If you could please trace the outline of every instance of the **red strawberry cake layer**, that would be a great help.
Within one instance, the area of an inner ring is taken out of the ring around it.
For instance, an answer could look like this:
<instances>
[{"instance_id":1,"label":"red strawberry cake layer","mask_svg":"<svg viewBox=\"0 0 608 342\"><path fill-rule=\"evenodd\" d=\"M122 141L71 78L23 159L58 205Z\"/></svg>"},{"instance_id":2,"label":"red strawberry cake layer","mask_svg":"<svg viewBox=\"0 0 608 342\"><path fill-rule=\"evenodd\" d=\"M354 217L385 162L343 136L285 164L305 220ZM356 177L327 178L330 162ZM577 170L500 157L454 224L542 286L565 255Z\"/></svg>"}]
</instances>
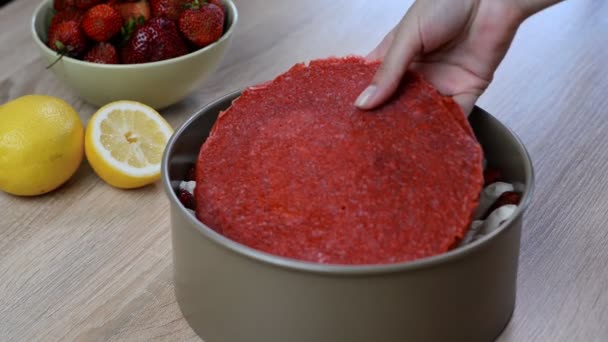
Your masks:
<instances>
[{"instance_id":1,"label":"red strawberry cake layer","mask_svg":"<svg viewBox=\"0 0 608 342\"><path fill-rule=\"evenodd\" d=\"M407 74L394 97L385 105L373 111L360 111L353 104L356 98L369 83L379 65L356 57L315 60L308 65L299 64L270 82L246 90L225 112L221 113L208 138L201 148L197 164L195 197L197 218L212 229L235 241L258 250L285 257L324 264L381 264L409 261L442 253L457 245L468 229L483 186L482 151L463 113L451 98L442 96L420 76L412 72Z\"/></svg>"}]
</instances>

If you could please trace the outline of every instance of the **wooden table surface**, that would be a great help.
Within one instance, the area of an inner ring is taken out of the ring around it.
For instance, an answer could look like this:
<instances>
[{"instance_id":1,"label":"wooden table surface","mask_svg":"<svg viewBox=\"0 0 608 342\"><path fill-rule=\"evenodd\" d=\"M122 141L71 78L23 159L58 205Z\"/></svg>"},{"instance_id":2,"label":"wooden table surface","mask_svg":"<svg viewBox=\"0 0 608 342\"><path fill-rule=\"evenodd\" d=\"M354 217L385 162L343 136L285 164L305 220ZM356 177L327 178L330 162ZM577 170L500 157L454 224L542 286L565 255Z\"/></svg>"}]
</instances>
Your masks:
<instances>
[{"instance_id":1,"label":"wooden table surface","mask_svg":"<svg viewBox=\"0 0 608 342\"><path fill-rule=\"evenodd\" d=\"M477 103L511 127L526 143L535 165L537 184L534 199L525 219L521 250L516 312L499 341L608 341L608 75L608 2L601 0L569 0L528 20L521 28L492 85ZM114 189L99 180L85 161L75 177L57 191L38 198L17 198L0 193L0 341L199 341L178 310L173 291L171 249L168 202L159 184L131 192ZM363 54L370 50L400 18L411 2L400 0L374 2L373 7L365 0L236 0L241 15L234 41L218 71L186 100L161 112L177 128L192 112L221 94L269 79L299 61L332 55ZM32 92L61 97L73 105L86 123L96 108L84 102L45 69L30 35L30 19L38 0L18 0L0 8L0 103Z\"/></svg>"}]
</instances>

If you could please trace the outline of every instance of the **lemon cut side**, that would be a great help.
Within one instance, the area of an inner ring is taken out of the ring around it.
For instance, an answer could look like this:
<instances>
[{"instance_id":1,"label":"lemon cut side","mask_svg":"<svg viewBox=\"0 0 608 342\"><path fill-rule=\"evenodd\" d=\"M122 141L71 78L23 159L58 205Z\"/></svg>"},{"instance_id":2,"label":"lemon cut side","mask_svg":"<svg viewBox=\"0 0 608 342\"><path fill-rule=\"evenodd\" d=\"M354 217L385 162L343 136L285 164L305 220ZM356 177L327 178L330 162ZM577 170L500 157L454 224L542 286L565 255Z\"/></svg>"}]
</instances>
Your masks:
<instances>
[{"instance_id":1,"label":"lemon cut side","mask_svg":"<svg viewBox=\"0 0 608 342\"><path fill-rule=\"evenodd\" d=\"M150 107L141 103L132 101L117 101L108 104L99 109L92 117L87 126L85 137L85 153L89 163L97 175L109 184L115 187L127 189L141 187L157 181L160 177L160 169L163 152L169 139L173 133L173 129L160 114Z\"/></svg>"}]
</instances>

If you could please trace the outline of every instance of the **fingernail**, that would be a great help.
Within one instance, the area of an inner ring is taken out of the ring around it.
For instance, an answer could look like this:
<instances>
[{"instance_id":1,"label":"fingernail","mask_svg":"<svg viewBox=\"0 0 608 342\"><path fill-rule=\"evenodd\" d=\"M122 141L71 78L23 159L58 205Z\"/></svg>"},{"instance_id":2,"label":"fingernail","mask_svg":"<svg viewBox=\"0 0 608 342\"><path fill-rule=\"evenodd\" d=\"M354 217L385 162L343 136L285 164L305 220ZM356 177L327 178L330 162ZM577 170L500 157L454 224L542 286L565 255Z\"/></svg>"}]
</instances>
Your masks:
<instances>
[{"instance_id":1,"label":"fingernail","mask_svg":"<svg viewBox=\"0 0 608 342\"><path fill-rule=\"evenodd\" d=\"M362 92L356 100L355 102L355 106L360 107L365 107L375 94L378 87L374 85L370 85Z\"/></svg>"}]
</instances>

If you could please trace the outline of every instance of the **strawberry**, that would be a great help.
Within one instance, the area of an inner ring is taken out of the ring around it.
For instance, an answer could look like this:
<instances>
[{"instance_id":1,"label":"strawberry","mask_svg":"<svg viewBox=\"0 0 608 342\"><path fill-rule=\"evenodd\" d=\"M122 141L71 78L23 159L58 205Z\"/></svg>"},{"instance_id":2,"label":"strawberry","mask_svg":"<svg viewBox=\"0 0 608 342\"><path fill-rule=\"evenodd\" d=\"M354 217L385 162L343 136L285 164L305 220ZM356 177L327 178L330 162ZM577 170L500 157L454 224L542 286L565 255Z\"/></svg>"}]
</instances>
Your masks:
<instances>
[{"instance_id":1,"label":"strawberry","mask_svg":"<svg viewBox=\"0 0 608 342\"><path fill-rule=\"evenodd\" d=\"M90 62L104 64L119 64L118 54L116 49L111 43L101 42L92 47L84 56L84 60Z\"/></svg>"},{"instance_id":2,"label":"strawberry","mask_svg":"<svg viewBox=\"0 0 608 342\"><path fill-rule=\"evenodd\" d=\"M102 0L72 0L74 3L75 7L76 7L82 10L86 10L93 7L94 6L103 2L105 2Z\"/></svg>"},{"instance_id":3,"label":"strawberry","mask_svg":"<svg viewBox=\"0 0 608 342\"><path fill-rule=\"evenodd\" d=\"M143 16L139 16L137 19L130 17L124 24L121 29L121 35L123 43L123 44L128 41L131 37L136 28L145 24L146 20Z\"/></svg>"},{"instance_id":4,"label":"strawberry","mask_svg":"<svg viewBox=\"0 0 608 342\"><path fill-rule=\"evenodd\" d=\"M53 0L53 8L57 11L62 11L66 9L70 8L74 6L74 0Z\"/></svg>"},{"instance_id":5,"label":"strawberry","mask_svg":"<svg viewBox=\"0 0 608 342\"><path fill-rule=\"evenodd\" d=\"M500 196L492 205L487 211L485 216L483 218L484 220L496 209L502 206L507 205L518 205L521 199L521 193L514 191L508 191L501 194Z\"/></svg>"},{"instance_id":6,"label":"strawberry","mask_svg":"<svg viewBox=\"0 0 608 342\"><path fill-rule=\"evenodd\" d=\"M114 3L114 7L121 15L123 19L123 22L127 22L130 18L137 19L143 17L144 20L148 20L150 17L150 6L146 0L141 0L134 2L118 2Z\"/></svg>"},{"instance_id":7,"label":"strawberry","mask_svg":"<svg viewBox=\"0 0 608 342\"><path fill-rule=\"evenodd\" d=\"M179 19L180 15L185 9L185 5L189 0L150 0L150 5L152 17L165 17L174 21L176 21Z\"/></svg>"},{"instance_id":8,"label":"strawberry","mask_svg":"<svg viewBox=\"0 0 608 342\"><path fill-rule=\"evenodd\" d=\"M484 173L484 186L500 181L502 177L500 170L496 169L489 168L485 170L484 169L483 175Z\"/></svg>"},{"instance_id":9,"label":"strawberry","mask_svg":"<svg viewBox=\"0 0 608 342\"><path fill-rule=\"evenodd\" d=\"M85 14L82 21L82 27L87 36L98 42L103 42L108 40L120 31L122 26L122 16L114 8L106 4L100 4L89 9Z\"/></svg>"},{"instance_id":10,"label":"strawberry","mask_svg":"<svg viewBox=\"0 0 608 342\"><path fill-rule=\"evenodd\" d=\"M199 0L195 0L181 15L179 19L179 26L180 30L188 40L198 47L203 47L216 41L223 35L224 17L224 13L221 8L213 4L206 3L200 4Z\"/></svg>"},{"instance_id":11,"label":"strawberry","mask_svg":"<svg viewBox=\"0 0 608 342\"><path fill-rule=\"evenodd\" d=\"M128 39L121 50L121 58L124 64L144 63L150 61L150 57L154 42L158 34L148 23L136 28L134 32L130 34Z\"/></svg>"},{"instance_id":12,"label":"strawberry","mask_svg":"<svg viewBox=\"0 0 608 342\"><path fill-rule=\"evenodd\" d=\"M195 201L194 196L187 191L185 190L180 190L178 193L178 198L182 205L187 208L193 210L195 210Z\"/></svg>"},{"instance_id":13,"label":"strawberry","mask_svg":"<svg viewBox=\"0 0 608 342\"><path fill-rule=\"evenodd\" d=\"M75 21L64 21L54 26L52 30L49 31L48 46L62 55L67 55L73 57L77 57L83 54L87 47L87 40L81 29L79 24Z\"/></svg>"},{"instance_id":14,"label":"strawberry","mask_svg":"<svg viewBox=\"0 0 608 342\"><path fill-rule=\"evenodd\" d=\"M61 22L50 28L47 43L49 47L57 52L59 56L55 61L46 67L48 69L58 62L65 55L76 58L82 55L88 46L88 42L80 26L76 21L72 20Z\"/></svg>"},{"instance_id":15,"label":"strawberry","mask_svg":"<svg viewBox=\"0 0 608 342\"><path fill-rule=\"evenodd\" d=\"M121 51L121 56L123 63L127 64L138 63L143 63L163 60L180 56L189 53L185 42L181 36L174 22L164 17L155 17L136 29Z\"/></svg>"},{"instance_id":16,"label":"strawberry","mask_svg":"<svg viewBox=\"0 0 608 342\"><path fill-rule=\"evenodd\" d=\"M76 8L69 7L65 9L57 12L52 18L49 31L51 31L53 27L62 22L69 21L73 20L80 24L84 13Z\"/></svg>"}]
</instances>

